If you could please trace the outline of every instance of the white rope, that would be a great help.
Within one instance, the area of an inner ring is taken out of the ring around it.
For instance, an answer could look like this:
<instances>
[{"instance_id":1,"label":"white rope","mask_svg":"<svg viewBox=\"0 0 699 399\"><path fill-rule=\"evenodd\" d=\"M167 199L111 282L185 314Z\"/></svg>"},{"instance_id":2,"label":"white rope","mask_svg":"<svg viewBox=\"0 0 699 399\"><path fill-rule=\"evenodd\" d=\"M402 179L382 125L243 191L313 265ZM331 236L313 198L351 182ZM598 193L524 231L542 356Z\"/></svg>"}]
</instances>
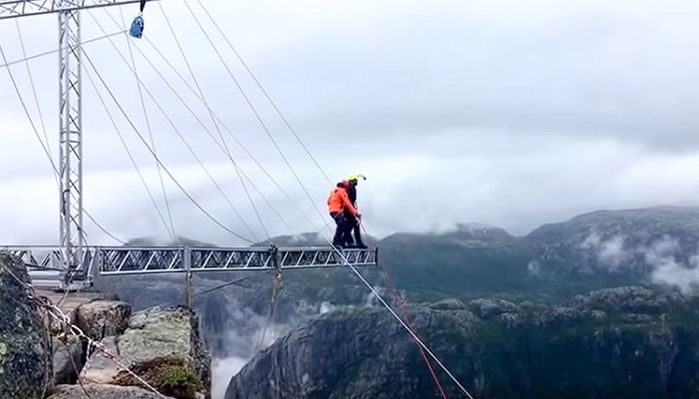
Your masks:
<instances>
[{"instance_id":1,"label":"white rope","mask_svg":"<svg viewBox=\"0 0 699 399\"><path fill-rule=\"evenodd\" d=\"M327 242L342 259L345 265L349 267L353 272L374 295L389 312L412 337L430 356L449 377L469 399L474 399L474 397L460 382L432 351L427 346L412 330L393 309L380 294L349 261L345 255L337 247L333 246L330 240L326 239Z\"/></svg>"}]
</instances>

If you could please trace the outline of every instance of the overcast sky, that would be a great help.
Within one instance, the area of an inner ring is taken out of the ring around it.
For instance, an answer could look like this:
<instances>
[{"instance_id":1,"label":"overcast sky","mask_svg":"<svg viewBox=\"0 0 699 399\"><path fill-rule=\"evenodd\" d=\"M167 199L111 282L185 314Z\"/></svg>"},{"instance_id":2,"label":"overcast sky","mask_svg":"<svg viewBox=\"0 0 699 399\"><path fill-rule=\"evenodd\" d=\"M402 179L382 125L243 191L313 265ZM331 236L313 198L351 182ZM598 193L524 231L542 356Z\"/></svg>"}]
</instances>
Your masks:
<instances>
[{"instance_id":1,"label":"overcast sky","mask_svg":"<svg viewBox=\"0 0 699 399\"><path fill-rule=\"evenodd\" d=\"M479 222L500 226L521 235L540 225L597 209L696 204L699 193L699 50L699 3L692 1L477 1L352 1L202 0L333 181L356 172L369 178L360 187L360 205L370 232L382 236L397 231L439 231L461 222ZM298 204L293 205L224 130L230 153L284 220L277 216L255 190L247 184L271 235L317 230L326 222L325 200L331 187L280 120L195 1L188 1L312 197L311 202L290 172L181 0L162 0L163 4L211 109ZM6 68L0 66L0 243L55 243L58 218L56 184L48 162L13 89ZM152 235L166 240L167 233L86 75L97 76L86 66L84 93L85 208L121 239ZM140 77L259 239L265 236L248 202L230 160L209 135L220 137L206 108L166 65L146 40L131 40ZM231 229L252 237L146 93L146 103L158 154L177 180L210 212ZM84 45L87 52L142 135L148 136L134 75L107 39ZM223 244L240 242L202 216L166 174L163 178L177 235ZM52 54L30 62L52 153L57 154L57 56ZM164 215L165 203L153 158L97 80L98 86ZM145 34L192 85L192 79L158 5L151 2L145 10ZM57 48L57 18L52 15L20 19L20 26L29 56ZM102 9L82 14L84 40L104 35L93 18L109 33L125 29L118 9L110 10L118 25ZM0 43L10 61L23 58L14 20L0 20ZM44 135L23 63L11 67L40 135ZM150 59L208 130L203 128L148 65ZM92 242L114 243L90 223L85 222ZM124 35L113 38L116 46L129 60ZM138 6L123 7L127 26Z\"/></svg>"}]
</instances>

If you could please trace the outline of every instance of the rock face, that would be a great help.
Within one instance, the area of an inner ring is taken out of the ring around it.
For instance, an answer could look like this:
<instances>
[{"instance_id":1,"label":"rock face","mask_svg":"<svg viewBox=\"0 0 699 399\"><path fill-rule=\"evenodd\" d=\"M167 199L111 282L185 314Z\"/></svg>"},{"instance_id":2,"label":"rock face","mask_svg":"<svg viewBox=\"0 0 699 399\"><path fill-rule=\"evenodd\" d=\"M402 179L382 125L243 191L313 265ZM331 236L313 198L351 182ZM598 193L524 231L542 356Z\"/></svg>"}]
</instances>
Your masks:
<instances>
[{"instance_id":1,"label":"rock face","mask_svg":"<svg viewBox=\"0 0 699 399\"><path fill-rule=\"evenodd\" d=\"M699 399L699 300L649 293L641 288L633 288L599 291L557 307L500 301L479 300L460 307L457 302L410 309L411 318L419 334L465 386L478 398L515 398L530 399L553 398L590 399L647 397L673 399ZM438 394L413 342L386 311L376 308L333 312L312 320L308 325L294 330L251 361L231 380L225 398L439 398ZM445 374L437 371L449 397L463 396Z\"/></svg>"},{"instance_id":2,"label":"rock face","mask_svg":"<svg viewBox=\"0 0 699 399\"><path fill-rule=\"evenodd\" d=\"M130 319L128 328L121 335L105 337L102 342L110 352L119 355L130 369L141 369L146 370L158 367L158 358L167 363L176 358L191 374L196 375L204 395L208 395L210 383L210 360L202 344L199 334L198 318L189 310L182 308L171 308L167 309L154 308L134 314ZM84 380L91 383L106 384L124 383L124 373L114 363L96 350L89 358L81 374ZM160 375L151 375L151 383L157 387L164 377ZM169 368L162 371L169 372Z\"/></svg>"},{"instance_id":3,"label":"rock face","mask_svg":"<svg viewBox=\"0 0 699 399\"><path fill-rule=\"evenodd\" d=\"M128 303L120 301L99 299L82 305L76 309L75 314L76 323L87 335L96 340L100 340L107 336L113 336L121 334L125 331L129 324L129 320L131 313L131 307Z\"/></svg>"},{"instance_id":4,"label":"rock face","mask_svg":"<svg viewBox=\"0 0 699 399\"><path fill-rule=\"evenodd\" d=\"M0 398L6 399L18 398L41 398L50 380L50 372L51 368L50 359L49 340L37 307L30 302L25 289L11 274L23 281L28 281L26 270L20 262L6 255L0 254Z\"/></svg>"},{"instance_id":5,"label":"rock face","mask_svg":"<svg viewBox=\"0 0 699 399\"><path fill-rule=\"evenodd\" d=\"M125 387L109 385L100 385L86 384L85 389L90 397L102 399L163 399L163 397L138 387ZM86 398L85 392L80 385L61 385L54 388L48 399L71 399ZM166 399L170 399L168 396Z\"/></svg>"}]
</instances>

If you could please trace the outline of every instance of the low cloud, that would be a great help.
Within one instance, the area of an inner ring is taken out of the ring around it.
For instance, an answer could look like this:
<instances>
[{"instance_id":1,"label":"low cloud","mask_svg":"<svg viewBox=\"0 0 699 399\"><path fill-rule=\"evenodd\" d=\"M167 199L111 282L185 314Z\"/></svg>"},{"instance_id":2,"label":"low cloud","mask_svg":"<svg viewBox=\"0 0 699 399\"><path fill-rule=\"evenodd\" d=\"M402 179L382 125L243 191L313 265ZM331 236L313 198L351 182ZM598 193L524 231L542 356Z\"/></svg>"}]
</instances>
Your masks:
<instances>
[{"instance_id":1,"label":"low cloud","mask_svg":"<svg viewBox=\"0 0 699 399\"><path fill-rule=\"evenodd\" d=\"M634 254L625 248L625 238L621 235L615 235L604 240L598 232L593 232L581 243L581 248L587 249L594 252L599 263L612 271L616 270L628 264Z\"/></svg>"},{"instance_id":2,"label":"low cloud","mask_svg":"<svg viewBox=\"0 0 699 399\"><path fill-rule=\"evenodd\" d=\"M682 261L687 258L682 255L682 248L679 242L675 239L669 236L664 236L652 244L645 253L646 262L653 267L651 278L654 283L673 286L678 288L683 293L689 295L694 295L699 293L699 255L690 256L686 261Z\"/></svg>"}]
</instances>

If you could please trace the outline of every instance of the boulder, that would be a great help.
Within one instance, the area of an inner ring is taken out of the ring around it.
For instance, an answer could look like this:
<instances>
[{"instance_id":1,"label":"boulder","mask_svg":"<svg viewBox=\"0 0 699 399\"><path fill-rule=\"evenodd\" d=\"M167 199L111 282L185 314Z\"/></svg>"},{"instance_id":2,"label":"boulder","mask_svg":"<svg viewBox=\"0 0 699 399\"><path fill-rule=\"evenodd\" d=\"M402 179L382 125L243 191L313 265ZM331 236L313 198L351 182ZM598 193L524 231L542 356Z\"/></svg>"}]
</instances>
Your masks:
<instances>
[{"instance_id":1,"label":"boulder","mask_svg":"<svg viewBox=\"0 0 699 399\"><path fill-rule=\"evenodd\" d=\"M80 374L82 381L87 383L98 384L112 384L121 370L115 362L107 357L101 351L94 351L87 360ZM117 342L117 337L106 337L100 342L109 353L120 355L119 348Z\"/></svg>"},{"instance_id":2,"label":"boulder","mask_svg":"<svg viewBox=\"0 0 699 399\"><path fill-rule=\"evenodd\" d=\"M50 344L42 318L36 305L29 300L26 289L21 282L29 281L26 269L20 261L7 255L0 254L0 398L41 398L51 379Z\"/></svg>"},{"instance_id":3,"label":"boulder","mask_svg":"<svg viewBox=\"0 0 699 399\"><path fill-rule=\"evenodd\" d=\"M123 333L128 327L131 314L131 306L126 302L111 300L98 299L86 304L80 305L75 311L75 319L76 323L87 335L96 340L100 340L105 337L118 335Z\"/></svg>"},{"instance_id":4,"label":"boulder","mask_svg":"<svg viewBox=\"0 0 699 399\"><path fill-rule=\"evenodd\" d=\"M507 313L518 313L521 309L513 303L508 301L496 298L491 299L489 298L485 299L481 298L469 302L469 309L481 318L487 319Z\"/></svg>"},{"instance_id":5,"label":"boulder","mask_svg":"<svg viewBox=\"0 0 699 399\"><path fill-rule=\"evenodd\" d=\"M102 385L86 384L84 389L79 385L60 385L52 389L51 395L46 399L82 399L86 398L85 392L86 391L92 398L107 399L161 399L165 398L150 391L137 387L128 387L109 385ZM167 399L170 397L165 397Z\"/></svg>"},{"instance_id":6,"label":"boulder","mask_svg":"<svg viewBox=\"0 0 699 399\"><path fill-rule=\"evenodd\" d=\"M122 335L109 337L102 340L102 344L112 353L117 354L131 370L142 370L148 374L146 380L156 386L162 382L165 374L173 371L176 367L188 377L190 373L196 377L204 395L209 396L210 378L210 359L204 348L199 335L198 319L191 311L181 307L164 309L156 307L133 315L130 319L129 326ZM123 370L119 369L116 364L96 350L88 359L81 375L84 381L102 384L138 384L124 378ZM154 369L163 370L161 374L149 372ZM160 367L164 364L173 365L172 367ZM183 366L174 366L174 362Z\"/></svg>"}]
</instances>

